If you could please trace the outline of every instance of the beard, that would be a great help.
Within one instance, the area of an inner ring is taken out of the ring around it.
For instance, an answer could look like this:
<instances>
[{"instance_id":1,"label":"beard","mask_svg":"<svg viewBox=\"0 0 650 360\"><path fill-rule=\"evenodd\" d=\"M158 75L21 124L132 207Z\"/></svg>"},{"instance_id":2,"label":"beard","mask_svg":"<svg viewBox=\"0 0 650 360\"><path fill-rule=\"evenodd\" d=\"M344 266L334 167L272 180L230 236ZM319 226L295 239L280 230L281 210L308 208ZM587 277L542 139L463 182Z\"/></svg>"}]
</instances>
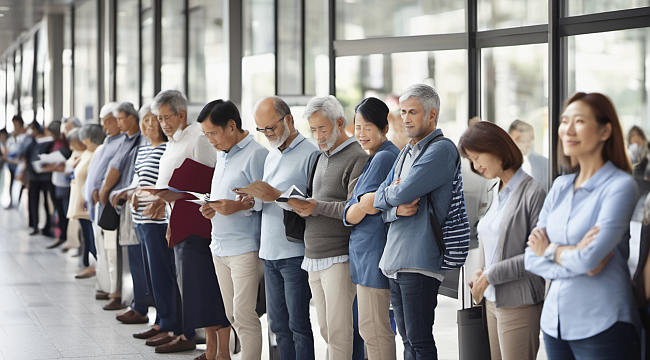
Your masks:
<instances>
[{"instance_id":1,"label":"beard","mask_svg":"<svg viewBox=\"0 0 650 360\"><path fill-rule=\"evenodd\" d=\"M283 133L281 137L280 137L275 140L269 140L269 143L272 148L277 148L284 144L287 139L290 135L290 130L287 124L286 120L282 121L283 127Z\"/></svg>"},{"instance_id":2,"label":"beard","mask_svg":"<svg viewBox=\"0 0 650 360\"><path fill-rule=\"evenodd\" d=\"M323 151L330 151L338 139L340 132L338 128L338 126L334 125L332 133L330 137L325 143L325 144L327 148Z\"/></svg>"},{"instance_id":3,"label":"beard","mask_svg":"<svg viewBox=\"0 0 650 360\"><path fill-rule=\"evenodd\" d=\"M429 121L431 121L427 118L424 118L421 126L410 131L406 130L405 132L406 132L407 137L411 138L418 137L424 134L427 130L429 126Z\"/></svg>"}]
</instances>

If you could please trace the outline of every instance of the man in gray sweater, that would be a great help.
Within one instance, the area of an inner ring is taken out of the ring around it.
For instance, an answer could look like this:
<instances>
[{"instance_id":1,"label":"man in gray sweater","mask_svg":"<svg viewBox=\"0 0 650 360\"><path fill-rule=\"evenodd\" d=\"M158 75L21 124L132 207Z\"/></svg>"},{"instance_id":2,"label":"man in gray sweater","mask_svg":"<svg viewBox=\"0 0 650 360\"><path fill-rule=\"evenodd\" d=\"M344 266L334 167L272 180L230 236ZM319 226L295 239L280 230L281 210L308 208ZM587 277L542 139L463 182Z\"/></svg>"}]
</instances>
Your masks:
<instances>
[{"instance_id":1,"label":"man in gray sweater","mask_svg":"<svg viewBox=\"0 0 650 360\"><path fill-rule=\"evenodd\" d=\"M345 122L343 108L334 96L314 98L308 102L304 115L308 120L312 132L320 150L312 168L312 195L307 201L290 200L288 204L300 215L306 218L304 237L305 245L305 256L301 267L309 273L309 283L316 306L320 331L328 346L329 359L350 360L352 356L353 342L353 327L352 306L356 290L350 278L348 251L349 238L351 230L342 223L345 203L351 196L357 179L361 174L369 157L353 137L349 137L344 130Z\"/></svg>"}]
</instances>

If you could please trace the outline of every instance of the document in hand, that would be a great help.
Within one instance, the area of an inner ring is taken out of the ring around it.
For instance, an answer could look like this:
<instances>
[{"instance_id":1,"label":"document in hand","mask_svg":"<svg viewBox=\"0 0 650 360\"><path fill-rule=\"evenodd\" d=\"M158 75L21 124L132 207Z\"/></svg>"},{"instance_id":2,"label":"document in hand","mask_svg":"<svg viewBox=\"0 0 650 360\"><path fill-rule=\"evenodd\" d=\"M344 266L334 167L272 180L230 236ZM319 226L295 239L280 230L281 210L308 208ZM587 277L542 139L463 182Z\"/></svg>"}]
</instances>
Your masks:
<instances>
[{"instance_id":1,"label":"document in hand","mask_svg":"<svg viewBox=\"0 0 650 360\"><path fill-rule=\"evenodd\" d=\"M50 153L44 154L40 154L38 160L32 161L32 165L36 173L43 173L43 165L48 164L54 164L65 163L66 159L63 154L59 151L55 151Z\"/></svg>"},{"instance_id":2,"label":"document in hand","mask_svg":"<svg viewBox=\"0 0 650 360\"><path fill-rule=\"evenodd\" d=\"M292 185L288 190L281 194L279 198L275 201L280 202L286 202L290 199L306 200L308 198L294 185Z\"/></svg>"}]
</instances>

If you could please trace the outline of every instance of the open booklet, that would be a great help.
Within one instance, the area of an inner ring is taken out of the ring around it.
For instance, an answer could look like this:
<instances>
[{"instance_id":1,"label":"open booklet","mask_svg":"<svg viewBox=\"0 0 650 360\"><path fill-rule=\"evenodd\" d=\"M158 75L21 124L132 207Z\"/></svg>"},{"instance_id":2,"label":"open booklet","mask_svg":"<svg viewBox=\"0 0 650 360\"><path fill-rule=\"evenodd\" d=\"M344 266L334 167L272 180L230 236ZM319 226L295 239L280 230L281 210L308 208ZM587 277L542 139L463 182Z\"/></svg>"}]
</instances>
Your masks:
<instances>
[{"instance_id":1,"label":"open booklet","mask_svg":"<svg viewBox=\"0 0 650 360\"><path fill-rule=\"evenodd\" d=\"M66 159L63 154L59 151L55 151L50 153L44 154L40 154L38 160L32 161L32 165L36 173L40 173L44 172L43 165L48 164L54 164L65 163Z\"/></svg>"},{"instance_id":2,"label":"open booklet","mask_svg":"<svg viewBox=\"0 0 650 360\"><path fill-rule=\"evenodd\" d=\"M275 201L280 202L286 202L290 199L306 200L308 198L294 185L292 185L289 189L282 193L278 199Z\"/></svg>"}]
</instances>

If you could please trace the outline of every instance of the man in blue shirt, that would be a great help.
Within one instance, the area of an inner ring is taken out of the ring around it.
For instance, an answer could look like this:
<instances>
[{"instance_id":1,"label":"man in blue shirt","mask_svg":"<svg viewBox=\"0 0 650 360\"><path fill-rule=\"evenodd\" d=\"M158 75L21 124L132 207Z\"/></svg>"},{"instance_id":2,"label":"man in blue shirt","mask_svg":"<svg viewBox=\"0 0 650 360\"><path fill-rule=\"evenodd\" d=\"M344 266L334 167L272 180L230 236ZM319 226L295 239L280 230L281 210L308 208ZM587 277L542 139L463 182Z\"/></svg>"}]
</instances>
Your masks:
<instances>
[{"instance_id":1,"label":"man in blue shirt","mask_svg":"<svg viewBox=\"0 0 650 360\"><path fill-rule=\"evenodd\" d=\"M210 193L210 202L205 203L201 208L204 216L212 220L212 239L211 246L214 263L227 317L241 338L242 352L241 360L260 360L262 350L262 335L261 324L255 310L259 284L263 275L263 264L258 254L260 243L260 226L262 202L256 201L251 197L238 198L232 189L236 187L246 186L255 181L263 179L264 165L268 150L254 140L252 135L242 129L242 124L238 109L231 101L216 100L205 106L198 118L203 131L213 147L219 150Z\"/></svg>"},{"instance_id":2,"label":"man in blue shirt","mask_svg":"<svg viewBox=\"0 0 650 360\"><path fill-rule=\"evenodd\" d=\"M454 179L459 154L451 141L438 141L423 149L435 138L442 135L442 131L437 128L440 100L434 88L424 84L417 84L408 88L400 98L401 115L407 136L411 138L401 153L387 178L377 190L374 201L374 207L383 211L384 220L390 224L386 246L379 264L380 269L389 279L390 296L398 329L404 341L404 359L437 359L437 351L432 331L439 287L445 276L445 271L441 270L442 256L436 244L429 218L431 202L437 214L447 214L451 203L452 184Z\"/></svg>"}]
</instances>

